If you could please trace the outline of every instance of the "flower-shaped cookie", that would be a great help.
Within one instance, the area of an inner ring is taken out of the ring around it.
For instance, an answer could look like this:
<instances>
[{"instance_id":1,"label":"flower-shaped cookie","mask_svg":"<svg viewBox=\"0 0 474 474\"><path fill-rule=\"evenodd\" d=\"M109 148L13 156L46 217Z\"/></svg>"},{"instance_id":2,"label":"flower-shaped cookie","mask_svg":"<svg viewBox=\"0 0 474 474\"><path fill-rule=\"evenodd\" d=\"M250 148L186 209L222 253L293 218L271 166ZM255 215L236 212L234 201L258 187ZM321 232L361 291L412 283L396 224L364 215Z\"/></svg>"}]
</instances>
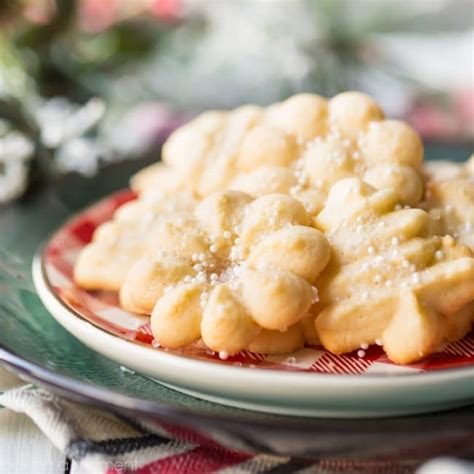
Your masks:
<instances>
[{"instance_id":1,"label":"flower-shaped cookie","mask_svg":"<svg viewBox=\"0 0 474 474\"><path fill-rule=\"evenodd\" d=\"M419 136L405 123L386 119L376 102L361 93L347 92L328 100L305 93L266 108L247 106L228 112L207 112L173 133L163 148L163 160L132 177L132 186L140 198L120 208L112 221L99 227L92 242L81 254L74 270L77 283L86 288L119 290L122 307L134 312L151 315L152 332L158 344L175 349L200 340L224 357L244 349L266 353L288 352L319 341L335 354L365 348L372 343L382 344L391 360L401 363L413 362L434 350L444 340L458 340L471 328L474 311L474 257L458 240L474 248L472 165L429 167L424 183L421 177L423 149ZM418 209L426 186L423 209Z\"/></svg>"},{"instance_id":2,"label":"flower-shaped cookie","mask_svg":"<svg viewBox=\"0 0 474 474\"><path fill-rule=\"evenodd\" d=\"M160 192L174 192L179 189L190 189L198 196L206 196L213 192L229 189L241 190L256 197L271 193L289 193L301 201L313 215L319 211L330 188L339 179L358 176L379 189L385 188L396 189L403 204L416 205L423 195L423 184L418 170L423 158L423 146L416 132L405 123L394 120L385 120L382 110L369 96L355 92L345 92L328 100L317 95L300 94L266 108L247 106L228 112L207 112L174 132L163 147L163 164L156 164L138 173L132 180L132 187L141 194Z\"/></svg>"},{"instance_id":3,"label":"flower-shaped cookie","mask_svg":"<svg viewBox=\"0 0 474 474\"><path fill-rule=\"evenodd\" d=\"M206 346L224 356L247 348L259 352L288 352L305 345L304 327L301 323L318 297L314 283L329 261L330 249L324 234L310 226L311 218L301 203L287 195L271 194L257 199L236 190L211 194L200 202L193 213L189 213L181 222L172 222L180 228L175 238L153 243L154 251L149 251L131 267L121 287L120 294L122 306L129 310L151 315L151 328L156 341L164 347L178 348L202 339ZM205 248L183 247L181 239L189 239L188 233L197 236L205 243ZM165 225L171 225L172 219L167 219Z\"/></svg>"},{"instance_id":4,"label":"flower-shaped cookie","mask_svg":"<svg viewBox=\"0 0 474 474\"><path fill-rule=\"evenodd\" d=\"M181 236L176 226L164 224L172 218L174 222L182 220L193 210L196 204L194 198L188 193L181 193L171 197L154 200L142 198L122 205L115 213L113 220L104 223L97 228L93 236L92 242L85 247L78 257L74 269L74 277L77 284L86 289L119 291L131 266L151 249L158 245L166 246L170 239L176 239L182 243L183 248L202 250L206 248L204 242L200 245L199 240L191 231Z\"/></svg>"},{"instance_id":5,"label":"flower-shaped cookie","mask_svg":"<svg viewBox=\"0 0 474 474\"><path fill-rule=\"evenodd\" d=\"M474 250L474 155L466 163L438 162L427 163L425 168L426 180L426 200L422 205L429 213L435 223L435 230L440 234L450 234L464 244Z\"/></svg>"},{"instance_id":6,"label":"flower-shaped cookie","mask_svg":"<svg viewBox=\"0 0 474 474\"><path fill-rule=\"evenodd\" d=\"M326 204L316 218L316 224L326 235L333 248L333 256L326 270L317 281L321 300L313 312L316 316L316 328L322 344L330 351L338 354L359 349L363 350L375 343L382 345L390 359L398 363L411 363L434 351L443 340L456 340L464 336L470 329L474 316L474 258L470 249L459 244L450 236L441 237L433 235L431 219L426 211L400 206L396 193L390 190L378 190L354 177L337 182L331 189Z\"/></svg>"}]
</instances>

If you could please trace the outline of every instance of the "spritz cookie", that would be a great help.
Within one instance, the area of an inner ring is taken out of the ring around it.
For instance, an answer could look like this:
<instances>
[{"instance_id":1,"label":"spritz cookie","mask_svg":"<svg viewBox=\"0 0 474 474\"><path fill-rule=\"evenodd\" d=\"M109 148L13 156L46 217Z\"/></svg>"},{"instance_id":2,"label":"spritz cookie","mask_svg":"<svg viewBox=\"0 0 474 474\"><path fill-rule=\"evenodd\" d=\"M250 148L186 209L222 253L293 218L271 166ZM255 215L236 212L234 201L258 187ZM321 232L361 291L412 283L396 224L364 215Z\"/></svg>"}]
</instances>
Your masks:
<instances>
[{"instance_id":1,"label":"spritz cookie","mask_svg":"<svg viewBox=\"0 0 474 474\"><path fill-rule=\"evenodd\" d=\"M180 249L170 254L158 254L152 263L140 261L131 269L121 291L124 306L136 311L151 312L151 325L154 338L164 347L176 348L201 339L207 347L224 355L234 354L246 348L267 352L283 352L303 346L305 341L299 322L306 317L318 294L314 283L329 261L330 249L327 240L321 232L309 226L311 219L301 203L286 195L272 194L256 199L240 192L229 191L212 194L199 204L195 212L196 226L206 233L207 249L192 255L192 266L188 266L180 260ZM183 278L170 281L170 276L180 274ZM150 299L149 288L155 289L154 297ZM161 269L173 265L173 272Z\"/></svg>"},{"instance_id":2,"label":"spritz cookie","mask_svg":"<svg viewBox=\"0 0 474 474\"><path fill-rule=\"evenodd\" d=\"M386 119L377 102L360 92L346 92L329 99L305 93L265 108L249 105L230 111L208 111L174 132L163 146L163 161L138 172L130 183L139 198L119 208L111 221L100 225L75 264L75 281L84 288L117 291L124 310L151 316L151 329L157 344L167 348L180 348L199 341L224 358L245 349L266 354L291 352L304 346L321 344L336 355L357 350L362 356L370 344L382 345L391 361L402 364L415 362L436 350L445 341L456 341L470 331L474 317L474 158L464 165L443 163L423 165L423 145L417 133L404 122Z\"/></svg>"},{"instance_id":3,"label":"spritz cookie","mask_svg":"<svg viewBox=\"0 0 474 474\"><path fill-rule=\"evenodd\" d=\"M114 220L99 227L93 241L83 251L76 266L76 280L83 287L119 290L121 305L129 311L151 315L151 329L156 340L162 347L179 348L202 339L207 347L222 354L233 354L247 348L272 353L290 351L303 346L305 341L301 320L307 316L318 295L314 282L323 271L330 259L330 247L323 233L311 226L311 217L300 202L285 194L270 194L256 199L240 191L225 191L211 194L196 205L192 202L174 214L138 201L119 210ZM142 212L143 206L149 206L146 213Z\"/></svg>"},{"instance_id":4,"label":"spritz cookie","mask_svg":"<svg viewBox=\"0 0 474 474\"><path fill-rule=\"evenodd\" d=\"M131 266L151 249L162 243L166 248L169 239L178 239L182 244L183 248L192 248L205 249L205 244L200 242L193 228L181 236L186 226L186 219L193 211L196 205L194 198L188 193L183 192L174 196L152 200L147 197L124 204L116 211L113 219L100 225L96 230L90 243L81 252L75 264L74 271L74 277L77 284L85 289L119 291Z\"/></svg>"},{"instance_id":5,"label":"spritz cookie","mask_svg":"<svg viewBox=\"0 0 474 474\"><path fill-rule=\"evenodd\" d=\"M311 94L300 94L268 107L244 106L229 112L218 111L206 112L174 132L163 146L163 163L155 164L137 174L132 180L132 188L140 194L176 192L179 188L190 190L200 198L217 191L232 189L243 191L256 197L271 193L288 193L300 200L314 215L321 207L321 201L335 182L343 178L356 176L381 189L396 189L403 204L414 206L420 202L423 192L423 184L419 170L423 157L423 145L417 133L404 122L386 119L379 105L367 95L357 92L344 92L330 99Z\"/></svg>"},{"instance_id":6,"label":"spritz cookie","mask_svg":"<svg viewBox=\"0 0 474 474\"><path fill-rule=\"evenodd\" d=\"M424 168L426 177L426 199L422 206L427 209L434 221L436 231L440 234L450 234L464 244L474 250L474 155L466 163L434 162L428 162Z\"/></svg>"},{"instance_id":7,"label":"spritz cookie","mask_svg":"<svg viewBox=\"0 0 474 474\"><path fill-rule=\"evenodd\" d=\"M434 351L443 341L460 339L469 331L474 315L472 304L474 297L474 260L472 250L458 243L450 234L442 237L431 234L430 215L421 209L402 208L394 191L378 190L356 178L349 178L337 182L331 189L326 204L316 218L316 225L327 237L334 253L329 266L317 281L320 297L315 325L320 340L324 347L337 354L366 348L372 344L382 345L391 361L403 364L414 362Z\"/></svg>"}]
</instances>

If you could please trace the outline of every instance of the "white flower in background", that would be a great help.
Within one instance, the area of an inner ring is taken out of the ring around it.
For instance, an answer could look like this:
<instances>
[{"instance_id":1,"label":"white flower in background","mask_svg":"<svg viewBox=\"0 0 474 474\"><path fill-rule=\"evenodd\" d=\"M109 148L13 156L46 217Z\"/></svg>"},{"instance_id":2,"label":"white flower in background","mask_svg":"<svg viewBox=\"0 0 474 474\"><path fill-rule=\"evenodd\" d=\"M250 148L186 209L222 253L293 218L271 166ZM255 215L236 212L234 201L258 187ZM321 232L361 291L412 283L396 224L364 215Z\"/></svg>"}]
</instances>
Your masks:
<instances>
[{"instance_id":1,"label":"white flower in background","mask_svg":"<svg viewBox=\"0 0 474 474\"><path fill-rule=\"evenodd\" d=\"M0 158L5 158L12 157L12 158L20 161L24 161L30 157L33 151L33 147L30 141L21 134L17 132L12 132L7 135L1 139L0 152Z\"/></svg>"},{"instance_id":2,"label":"white flower in background","mask_svg":"<svg viewBox=\"0 0 474 474\"><path fill-rule=\"evenodd\" d=\"M25 190L27 186L27 178L28 172L27 168L23 162L14 161L8 162L2 162L0 159L0 166L1 170L0 175L0 203L5 203L19 197Z\"/></svg>"},{"instance_id":3,"label":"white flower in background","mask_svg":"<svg viewBox=\"0 0 474 474\"><path fill-rule=\"evenodd\" d=\"M109 159L108 153L92 133L99 124L105 113L105 105L102 100L94 98L90 100L83 106L76 105L64 98L55 98L43 102L38 100L35 109L35 118L40 130L40 139L43 146L50 150L52 161L52 168L61 173L74 171L89 176L95 174L98 170L101 159ZM7 122L0 120L0 203L8 202L21 195L28 187L29 170L34 150L33 143L22 134L11 129Z\"/></svg>"},{"instance_id":4,"label":"white flower in background","mask_svg":"<svg viewBox=\"0 0 474 474\"><path fill-rule=\"evenodd\" d=\"M73 103L62 97L47 100L36 112L36 119L41 129L41 140L45 146L54 150L54 167L61 173L74 171L90 177L98 171L100 160L104 158L105 152L98 141L86 135L97 126L104 116L106 110L105 103L100 99L94 97L82 106Z\"/></svg>"},{"instance_id":5,"label":"white flower in background","mask_svg":"<svg viewBox=\"0 0 474 474\"><path fill-rule=\"evenodd\" d=\"M28 182L28 162L32 155L34 148L31 142L18 132L12 132L0 138L0 203L4 203L13 199L21 195L26 189Z\"/></svg>"},{"instance_id":6,"label":"white flower in background","mask_svg":"<svg viewBox=\"0 0 474 474\"><path fill-rule=\"evenodd\" d=\"M82 137L77 137L68 141L60 148L58 150L55 157L55 162L56 168L59 172L64 173L74 171L87 176L92 176L98 171L100 158L102 154L100 148L94 140Z\"/></svg>"},{"instance_id":7,"label":"white flower in background","mask_svg":"<svg viewBox=\"0 0 474 474\"><path fill-rule=\"evenodd\" d=\"M103 101L97 98L90 99L85 105L81 106L74 104L62 97L58 97L46 101L43 106L39 107L36 114L36 118L41 128L41 138L43 143L48 147L55 148L71 139L82 135L98 124L105 114L105 105Z\"/></svg>"}]
</instances>

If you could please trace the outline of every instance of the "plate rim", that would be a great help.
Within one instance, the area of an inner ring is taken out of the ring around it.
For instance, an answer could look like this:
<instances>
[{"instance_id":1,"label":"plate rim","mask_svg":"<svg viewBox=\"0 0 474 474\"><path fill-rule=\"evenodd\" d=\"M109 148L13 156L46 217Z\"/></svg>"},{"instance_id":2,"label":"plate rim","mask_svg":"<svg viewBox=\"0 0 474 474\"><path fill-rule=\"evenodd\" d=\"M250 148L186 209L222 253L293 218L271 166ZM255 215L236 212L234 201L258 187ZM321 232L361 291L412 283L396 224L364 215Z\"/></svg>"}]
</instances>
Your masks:
<instances>
[{"instance_id":1,"label":"plate rim","mask_svg":"<svg viewBox=\"0 0 474 474\"><path fill-rule=\"evenodd\" d=\"M206 421L225 428L250 425L260 429L273 429L278 428L298 432L314 433L316 429L327 435L351 435L363 433L367 435L378 434L386 428L379 425L388 424L392 435L414 433L418 434L429 433L439 428L439 418L446 418L460 410L474 410L474 404L452 410L433 413L429 412L420 414L370 418L342 418L300 417L277 415L269 419L261 419L253 417L251 412L218 414L199 410L195 408L179 407L175 405L122 394L108 388L98 386L54 371L21 356L0 342L0 362L14 373L25 376L32 381L50 388L66 398L119 413L131 413L141 416L151 416L189 425L190 415L194 420ZM463 429L458 420L454 421L451 426L449 418L444 426L445 431L451 429L458 431ZM424 418L425 423L420 424L410 422Z\"/></svg>"}]
</instances>

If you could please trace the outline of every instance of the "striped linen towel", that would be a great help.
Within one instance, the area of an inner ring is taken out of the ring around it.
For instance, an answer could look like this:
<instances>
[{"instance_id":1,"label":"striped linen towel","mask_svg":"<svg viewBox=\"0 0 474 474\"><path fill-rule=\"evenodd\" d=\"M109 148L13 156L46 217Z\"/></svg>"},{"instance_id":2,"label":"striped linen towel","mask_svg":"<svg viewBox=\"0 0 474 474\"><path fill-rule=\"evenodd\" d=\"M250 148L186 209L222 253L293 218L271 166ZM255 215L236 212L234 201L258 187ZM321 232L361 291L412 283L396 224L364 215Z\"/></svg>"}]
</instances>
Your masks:
<instances>
[{"instance_id":1,"label":"striped linen towel","mask_svg":"<svg viewBox=\"0 0 474 474\"><path fill-rule=\"evenodd\" d=\"M424 460L418 459L391 461L345 461L330 459L301 459L233 450L192 431L161 424L129 419L67 400L32 384L12 388L0 394L0 406L28 415L50 440L67 458L66 473L74 463L74 472L90 474L197 474L206 473L233 474L257 473L278 474L282 473L319 474L400 474L417 472L421 474L465 474L474 472L474 465L449 459L433 460L420 467Z\"/></svg>"}]
</instances>

